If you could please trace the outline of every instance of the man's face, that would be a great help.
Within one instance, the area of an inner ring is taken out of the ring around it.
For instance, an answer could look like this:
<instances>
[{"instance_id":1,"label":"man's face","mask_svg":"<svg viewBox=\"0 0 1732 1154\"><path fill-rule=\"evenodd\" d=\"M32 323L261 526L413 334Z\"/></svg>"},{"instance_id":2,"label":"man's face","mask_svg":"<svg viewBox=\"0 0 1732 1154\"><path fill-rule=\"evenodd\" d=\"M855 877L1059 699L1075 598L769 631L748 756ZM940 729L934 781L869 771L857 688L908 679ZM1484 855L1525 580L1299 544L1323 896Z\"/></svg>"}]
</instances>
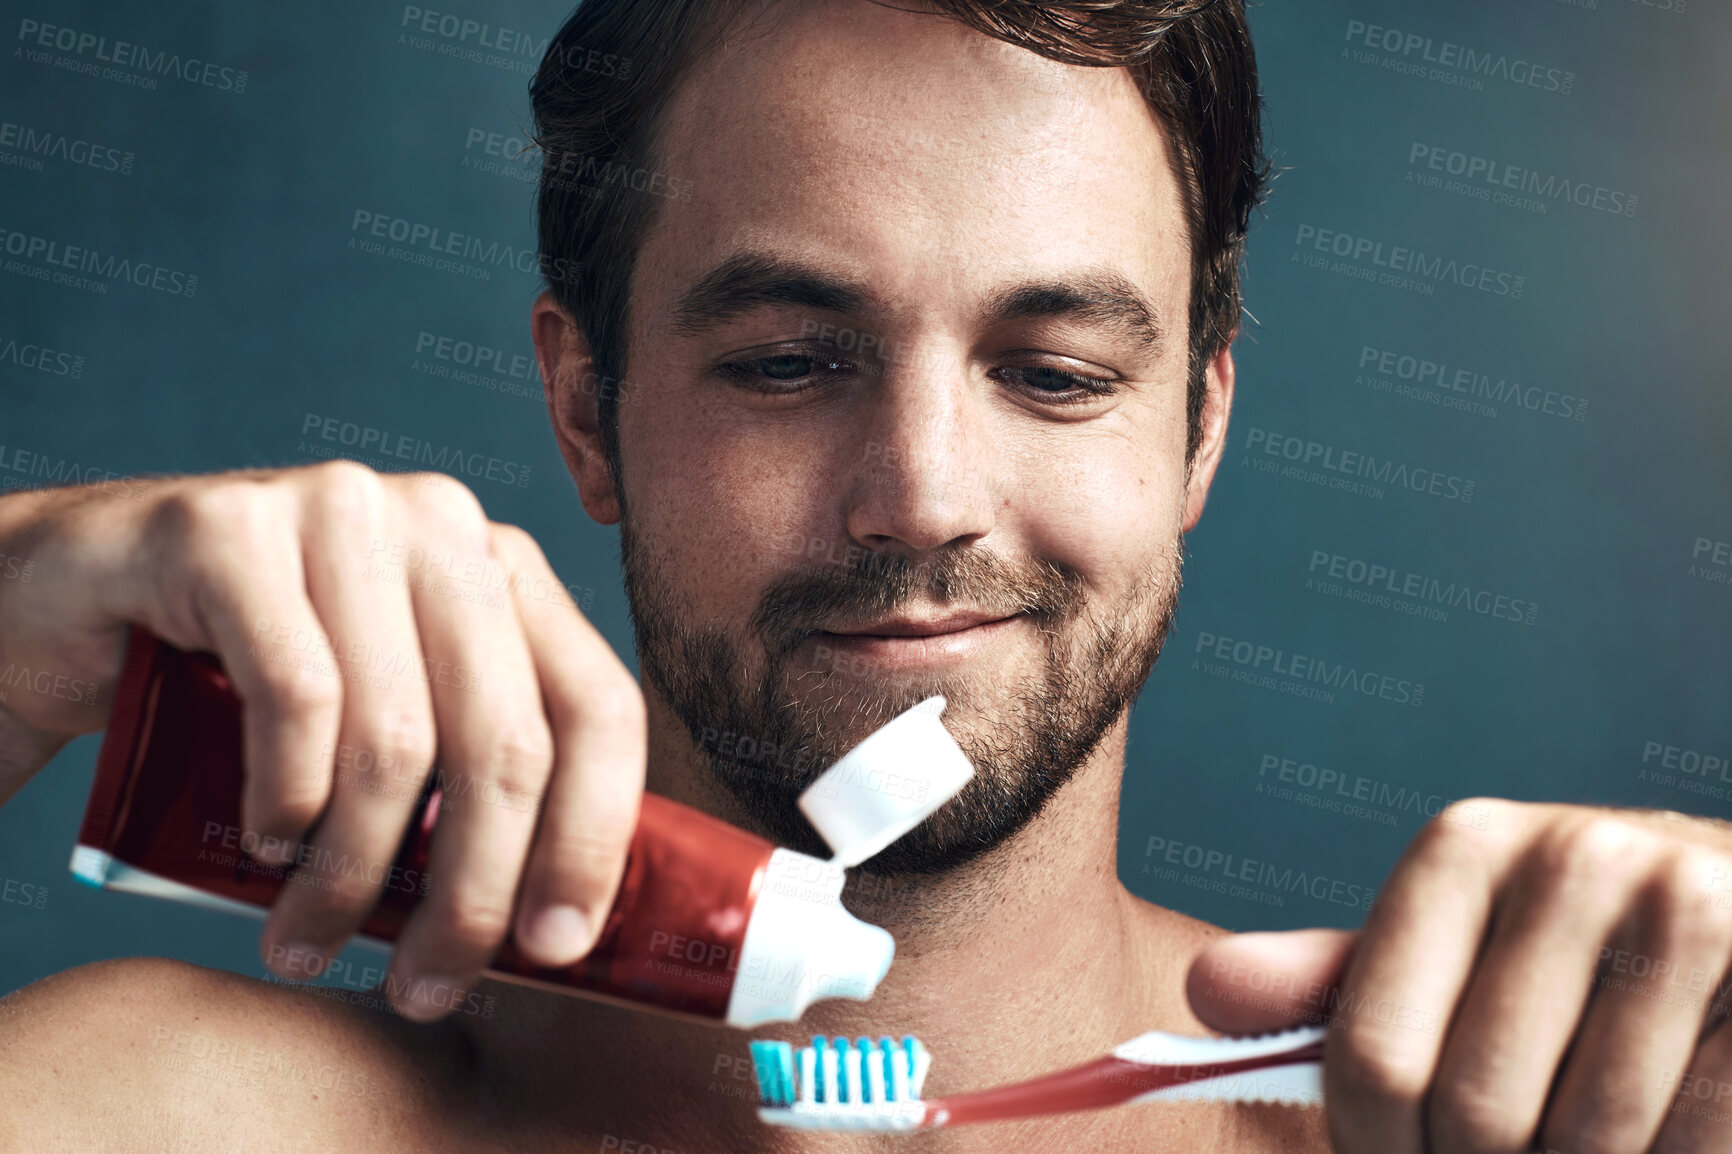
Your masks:
<instances>
[{"instance_id":1,"label":"man's face","mask_svg":"<svg viewBox=\"0 0 1732 1154\"><path fill-rule=\"evenodd\" d=\"M800 5L739 36L683 84L665 119L663 165L692 195L663 207L635 270L625 399L619 404L623 552L645 678L710 755L714 771L765 831L790 845L817 849L792 800L816 773L896 712L935 692L950 699L944 720L977 767L977 779L937 818L874 861L877 870L939 870L969 859L1025 826L1119 720L1159 652L1178 587L1181 531L1202 505L1187 489L1185 407L1189 251L1178 186L1163 134L1127 72L1062 66L945 20L854 1Z\"/></svg>"}]
</instances>

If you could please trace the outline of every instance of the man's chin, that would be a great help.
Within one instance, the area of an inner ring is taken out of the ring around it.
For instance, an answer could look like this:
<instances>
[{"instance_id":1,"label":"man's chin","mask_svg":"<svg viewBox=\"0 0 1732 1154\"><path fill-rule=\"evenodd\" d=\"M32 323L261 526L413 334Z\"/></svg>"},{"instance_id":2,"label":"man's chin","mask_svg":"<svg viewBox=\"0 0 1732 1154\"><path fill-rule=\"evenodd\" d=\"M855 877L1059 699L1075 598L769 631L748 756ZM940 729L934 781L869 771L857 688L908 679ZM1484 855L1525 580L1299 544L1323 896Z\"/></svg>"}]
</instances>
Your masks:
<instances>
[{"instance_id":1,"label":"man's chin","mask_svg":"<svg viewBox=\"0 0 1732 1154\"><path fill-rule=\"evenodd\" d=\"M858 868L861 873L877 876L945 873L973 862L1031 824L1096 747L1113 717L1071 718L1072 726L1053 726L1054 715L1035 699L980 701L980 687L943 678L923 677L828 685L773 713L781 720L796 723L776 736L774 753L751 757L737 746L731 752L710 749L710 769L759 833L790 849L824 858L831 852L797 808L798 796L826 769L890 719L936 693L948 699L942 720L976 769L975 777L939 812Z\"/></svg>"}]
</instances>

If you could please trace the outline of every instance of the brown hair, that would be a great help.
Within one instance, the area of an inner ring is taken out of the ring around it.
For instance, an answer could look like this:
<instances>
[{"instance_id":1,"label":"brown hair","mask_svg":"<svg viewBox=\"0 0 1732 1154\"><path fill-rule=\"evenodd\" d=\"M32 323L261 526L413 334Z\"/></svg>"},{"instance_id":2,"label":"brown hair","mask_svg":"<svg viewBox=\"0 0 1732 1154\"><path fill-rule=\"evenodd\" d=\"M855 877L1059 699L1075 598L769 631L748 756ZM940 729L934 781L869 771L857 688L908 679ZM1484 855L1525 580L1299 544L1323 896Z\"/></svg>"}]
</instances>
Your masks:
<instances>
[{"instance_id":1,"label":"brown hair","mask_svg":"<svg viewBox=\"0 0 1732 1154\"><path fill-rule=\"evenodd\" d=\"M584 0L552 40L531 86L536 141L545 152L537 202L541 267L557 300L584 328L594 360L604 449L611 468L618 466L617 407L625 365L630 284L639 248L668 189L663 176L639 179L655 171L659 120L680 80L745 8L750 0ZM1187 459L1199 444L1205 363L1236 331L1241 308L1240 269L1249 217L1268 179L1260 132L1261 102L1243 0L928 0L930 10L1053 60L1082 66L1127 67L1170 133L1185 195L1192 254Z\"/></svg>"}]
</instances>

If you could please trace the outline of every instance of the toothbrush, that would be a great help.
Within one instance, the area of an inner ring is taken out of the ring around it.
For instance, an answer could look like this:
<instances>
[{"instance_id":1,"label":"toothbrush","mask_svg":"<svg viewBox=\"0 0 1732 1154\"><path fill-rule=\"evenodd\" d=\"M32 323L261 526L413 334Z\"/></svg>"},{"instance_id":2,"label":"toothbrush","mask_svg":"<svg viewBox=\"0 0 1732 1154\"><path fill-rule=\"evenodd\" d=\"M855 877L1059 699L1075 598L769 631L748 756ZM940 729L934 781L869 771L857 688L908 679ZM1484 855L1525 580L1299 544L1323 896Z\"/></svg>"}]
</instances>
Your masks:
<instances>
[{"instance_id":1,"label":"toothbrush","mask_svg":"<svg viewBox=\"0 0 1732 1154\"><path fill-rule=\"evenodd\" d=\"M767 1123L785 1127L822 1130L917 1131L964 1123L1053 1114L1148 1101L1199 1100L1321 1105L1321 1059L1326 1027L1316 1025L1253 1038L1197 1038L1154 1032L1131 1039L1096 1061L1019 1083L930 1101L919 1098L932 1056L917 1039L814 1037L812 1045L795 1052L789 1042L755 1041L750 1045L762 1101L758 1116Z\"/></svg>"}]
</instances>

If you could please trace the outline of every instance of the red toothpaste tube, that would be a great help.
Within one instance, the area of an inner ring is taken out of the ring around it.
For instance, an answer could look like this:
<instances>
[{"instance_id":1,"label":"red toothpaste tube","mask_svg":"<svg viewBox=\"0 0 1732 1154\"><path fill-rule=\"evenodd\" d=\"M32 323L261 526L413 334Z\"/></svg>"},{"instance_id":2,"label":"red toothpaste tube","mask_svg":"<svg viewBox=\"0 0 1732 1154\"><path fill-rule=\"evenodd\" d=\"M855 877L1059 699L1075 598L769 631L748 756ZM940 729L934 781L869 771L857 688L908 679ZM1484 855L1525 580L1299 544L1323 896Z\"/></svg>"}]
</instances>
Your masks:
<instances>
[{"instance_id":1,"label":"red toothpaste tube","mask_svg":"<svg viewBox=\"0 0 1732 1154\"><path fill-rule=\"evenodd\" d=\"M844 869L875 853L942 804L973 773L927 702L872 735L810 787L800 803L839 854L831 861L796 853L672 800L645 793L618 895L591 952L571 966L549 969L526 960L507 940L487 971L497 978L745 1027L798 1018L810 1002L827 997L870 998L891 963L895 945L889 932L854 918L839 902ZM361 940L387 949L429 887L428 850L443 796L433 773L392 862L321 861L311 845L302 845L293 864L272 867L253 860L259 836L241 827L242 707L217 659L207 654L182 651L134 625L71 866L76 878L91 885L263 917L284 884L316 884L332 870L360 871L382 886L380 901L359 929ZM904 780L913 743L944 780L917 799L886 798L878 765L890 757Z\"/></svg>"}]
</instances>

